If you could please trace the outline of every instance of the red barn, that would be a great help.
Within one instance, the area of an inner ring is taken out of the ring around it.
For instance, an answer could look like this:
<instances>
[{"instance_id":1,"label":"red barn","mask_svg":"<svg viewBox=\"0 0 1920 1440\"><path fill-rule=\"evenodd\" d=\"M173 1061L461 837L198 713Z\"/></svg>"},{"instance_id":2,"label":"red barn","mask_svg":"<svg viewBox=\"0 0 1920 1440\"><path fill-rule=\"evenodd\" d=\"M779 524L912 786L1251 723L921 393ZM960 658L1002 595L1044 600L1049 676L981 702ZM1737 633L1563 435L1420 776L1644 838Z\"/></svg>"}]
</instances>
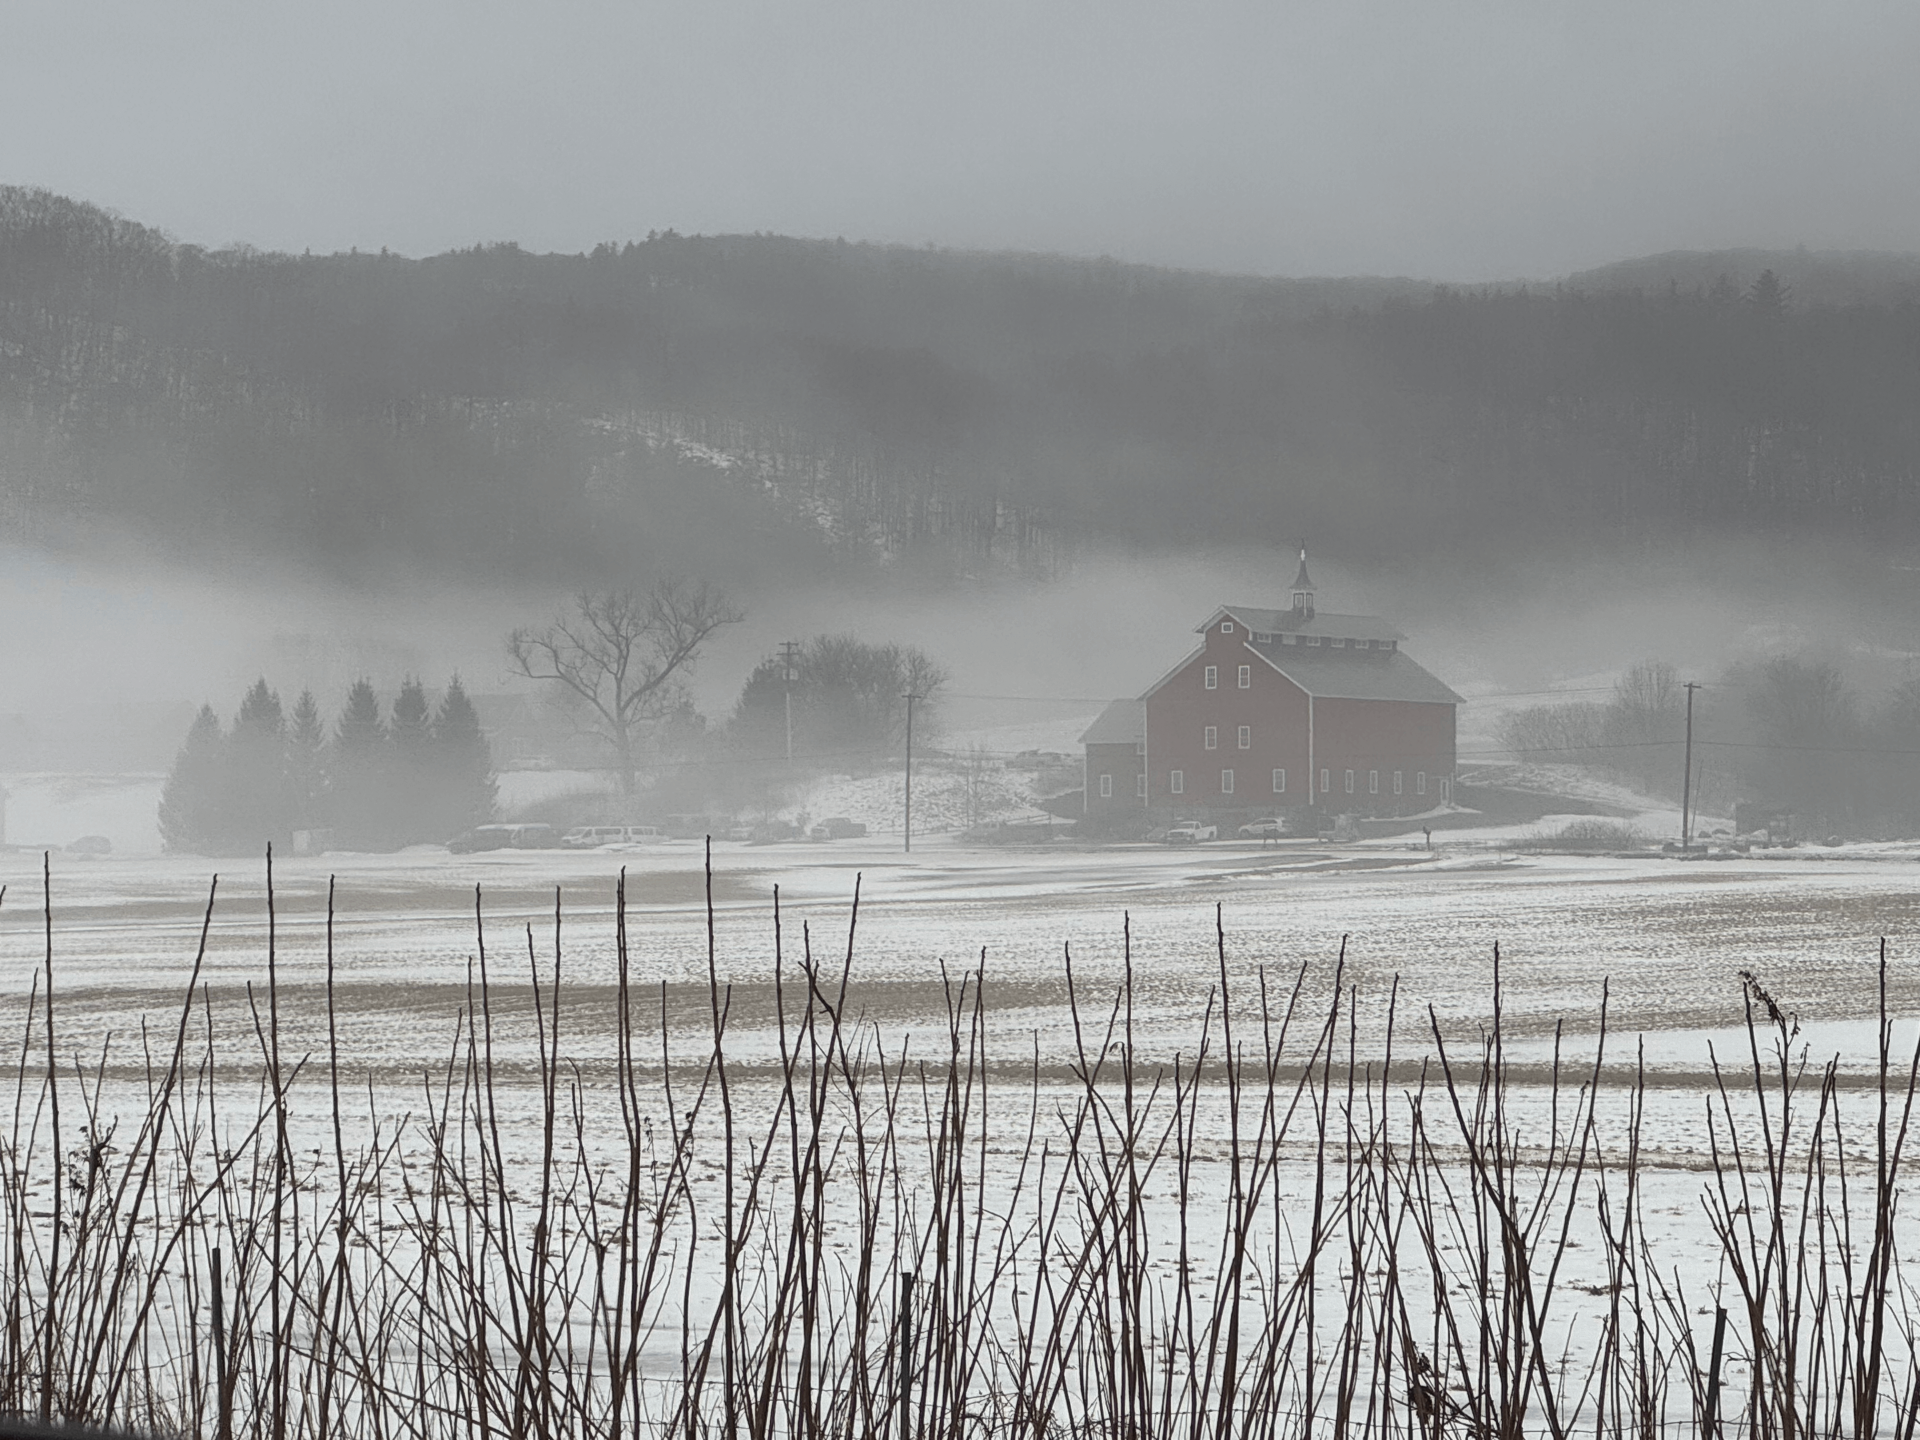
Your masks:
<instances>
[{"instance_id":1,"label":"red barn","mask_svg":"<svg viewBox=\"0 0 1920 1440\"><path fill-rule=\"evenodd\" d=\"M1377 617L1318 612L1303 550L1289 610L1224 605L1198 628L1202 644L1136 700L1114 701L1082 738L1086 751L1085 811L1091 816L1115 815L1125 810L1266 813L1297 806L1364 815L1414 814L1451 802L1455 761L1455 720L1461 697L1399 649L1404 636Z\"/></svg>"}]
</instances>

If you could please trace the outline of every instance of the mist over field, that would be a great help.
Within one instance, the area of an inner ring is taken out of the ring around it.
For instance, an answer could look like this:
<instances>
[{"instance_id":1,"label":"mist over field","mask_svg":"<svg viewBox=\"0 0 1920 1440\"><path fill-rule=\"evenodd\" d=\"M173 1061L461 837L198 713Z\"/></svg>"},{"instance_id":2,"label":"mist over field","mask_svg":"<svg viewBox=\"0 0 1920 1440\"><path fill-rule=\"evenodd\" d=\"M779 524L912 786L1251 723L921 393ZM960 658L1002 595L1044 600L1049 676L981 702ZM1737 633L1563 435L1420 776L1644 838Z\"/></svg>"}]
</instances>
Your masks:
<instances>
[{"instance_id":1,"label":"mist over field","mask_svg":"<svg viewBox=\"0 0 1920 1440\"><path fill-rule=\"evenodd\" d=\"M1473 5L809 0L261 5L20 2L0 20L0 1026L13 1103L0 1099L0 1428L197 1440L581 1440L632 1435L977 1440L1567 1440L1911 1440L1920 1423L1920 1288L1910 1190L1920 1085L1920 458L1920 11L1879 0Z\"/></svg>"}]
</instances>

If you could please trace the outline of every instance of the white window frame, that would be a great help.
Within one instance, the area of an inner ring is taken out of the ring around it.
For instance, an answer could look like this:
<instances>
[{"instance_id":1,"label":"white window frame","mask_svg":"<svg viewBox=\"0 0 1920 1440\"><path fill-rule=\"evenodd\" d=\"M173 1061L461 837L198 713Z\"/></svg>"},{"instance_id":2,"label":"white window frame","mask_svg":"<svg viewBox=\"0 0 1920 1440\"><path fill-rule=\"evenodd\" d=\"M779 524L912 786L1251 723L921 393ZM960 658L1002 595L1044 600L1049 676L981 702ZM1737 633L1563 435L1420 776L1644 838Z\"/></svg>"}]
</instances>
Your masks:
<instances>
[{"instance_id":1,"label":"white window frame","mask_svg":"<svg viewBox=\"0 0 1920 1440\"><path fill-rule=\"evenodd\" d=\"M1136 775L1136 797L1144 799L1147 795L1148 776L1142 771Z\"/></svg>"},{"instance_id":2,"label":"white window frame","mask_svg":"<svg viewBox=\"0 0 1920 1440\"><path fill-rule=\"evenodd\" d=\"M1274 794L1284 794L1286 790L1286 769L1282 767L1275 767L1272 772L1272 789Z\"/></svg>"},{"instance_id":3,"label":"white window frame","mask_svg":"<svg viewBox=\"0 0 1920 1440\"><path fill-rule=\"evenodd\" d=\"M1345 793L1351 795L1355 793L1356 783L1356 772L1352 769L1345 769L1344 776Z\"/></svg>"},{"instance_id":4,"label":"white window frame","mask_svg":"<svg viewBox=\"0 0 1920 1440\"><path fill-rule=\"evenodd\" d=\"M1393 788L1392 792L1396 797L1403 795L1403 785L1404 771L1397 770L1393 772Z\"/></svg>"},{"instance_id":5,"label":"white window frame","mask_svg":"<svg viewBox=\"0 0 1920 1440\"><path fill-rule=\"evenodd\" d=\"M1237 681L1239 689L1246 690L1251 688L1251 665L1239 665L1238 670Z\"/></svg>"},{"instance_id":6,"label":"white window frame","mask_svg":"<svg viewBox=\"0 0 1920 1440\"><path fill-rule=\"evenodd\" d=\"M1218 726L1205 726L1203 732L1203 748L1212 751L1218 749Z\"/></svg>"},{"instance_id":7,"label":"white window frame","mask_svg":"<svg viewBox=\"0 0 1920 1440\"><path fill-rule=\"evenodd\" d=\"M1234 793L1235 773L1232 768L1222 769L1220 776L1220 793L1224 795L1230 795Z\"/></svg>"},{"instance_id":8,"label":"white window frame","mask_svg":"<svg viewBox=\"0 0 1920 1440\"><path fill-rule=\"evenodd\" d=\"M1237 748L1244 751L1251 749L1251 727L1247 725L1240 725L1237 730Z\"/></svg>"},{"instance_id":9,"label":"white window frame","mask_svg":"<svg viewBox=\"0 0 1920 1440\"><path fill-rule=\"evenodd\" d=\"M1234 633L1234 622L1230 620L1224 620L1220 626L1220 633L1225 634L1229 634Z\"/></svg>"},{"instance_id":10,"label":"white window frame","mask_svg":"<svg viewBox=\"0 0 1920 1440\"><path fill-rule=\"evenodd\" d=\"M1379 787L1379 780L1380 772L1377 770L1369 770L1369 794L1376 795L1380 794Z\"/></svg>"},{"instance_id":11,"label":"white window frame","mask_svg":"<svg viewBox=\"0 0 1920 1440\"><path fill-rule=\"evenodd\" d=\"M1179 769L1175 769L1170 772L1170 793L1174 795L1182 795L1184 791L1184 772Z\"/></svg>"},{"instance_id":12,"label":"white window frame","mask_svg":"<svg viewBox=\"0 0 1920 1440\"><path fill-rule=\"evenodd\" d=\"M1102 799L1111 799L1113 795L1113 774L1107 773L1100 776L1099 792Z\"/></svg>"},{"instance_id":13,"label":"white window frame","mask_svg":"<svg viewBox=\"0 0 1920 1440\"><path fill-rule=\"evenodd\" d=\"M1204 688L1208 690L1214 690L1218 688L1218 667L1210 665L1204 668L1203 681Z\"/></svg>"},{"instance_id":14,"label":"white window frame","mask_svg":"<svg viewBox=\"0 0 1920 1440\"><path fill-rule=\"evenodd\" d=\"M1331 773L1328 768L1323 767L1320 772L1320 793L1325 794L1330 793L1330 777Z\"/></svg>"},{"instance_id":15,"label":"white window frame","mask_svg":"<svg viewBox=\"0 0 1920 1440\"><path fill-rule=\"evenodd\" d=\"M1443 776L1440 780L1441 800L1443 804L1451 804L1451 780Z\"/></svg>"},{"instance_id":16,"label":"white window frame","mask_svg":"<svg viewBox=\"0 0 1920 1440\"><path fill-rule=\"evenodd\" d=\"M1417 795L1423 796L1427 795L1427 775L1425 771L1416 772L1415 791Z\"/></svg>"}]
</instances>

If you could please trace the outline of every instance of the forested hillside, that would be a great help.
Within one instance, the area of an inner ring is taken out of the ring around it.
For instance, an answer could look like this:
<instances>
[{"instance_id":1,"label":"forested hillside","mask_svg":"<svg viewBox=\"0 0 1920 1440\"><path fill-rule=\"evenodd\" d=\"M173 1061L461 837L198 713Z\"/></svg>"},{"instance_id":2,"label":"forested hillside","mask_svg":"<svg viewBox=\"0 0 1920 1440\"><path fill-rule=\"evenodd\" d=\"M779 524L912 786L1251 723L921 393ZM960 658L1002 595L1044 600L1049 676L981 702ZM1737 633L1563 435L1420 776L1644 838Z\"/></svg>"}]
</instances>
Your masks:
<instances>
[{"instance_id":1,"label":"forested hillside","mask_svg":"<svg viewBox=\"0 0 1920 1440\"><path fill-rule=\"evenodd\" d=\"M1909 296L1915 265L1887 257L1779 256L1765 279L1694 277L1674 257L1567 286L1456 291L1388 280L1270 281L1033 256L983 255L765 237L653 237L576 256L528 254L507 243L428 258L209 252L46 192L0 188L0 537L66 544L126 534L185 560L276 547L345 571L385 562L571 581L652 561L717 573L859 564L1048 571L1082 543L1284 542L1301 533L1356 559L1395 560L1446 544L1465 557L1514 545L1607 547L1794 529L1879 542L1920 520L1920 309ZM1795 292L1796 259L1806 260L1814 296Z\"/></svg>"}]
</instances>

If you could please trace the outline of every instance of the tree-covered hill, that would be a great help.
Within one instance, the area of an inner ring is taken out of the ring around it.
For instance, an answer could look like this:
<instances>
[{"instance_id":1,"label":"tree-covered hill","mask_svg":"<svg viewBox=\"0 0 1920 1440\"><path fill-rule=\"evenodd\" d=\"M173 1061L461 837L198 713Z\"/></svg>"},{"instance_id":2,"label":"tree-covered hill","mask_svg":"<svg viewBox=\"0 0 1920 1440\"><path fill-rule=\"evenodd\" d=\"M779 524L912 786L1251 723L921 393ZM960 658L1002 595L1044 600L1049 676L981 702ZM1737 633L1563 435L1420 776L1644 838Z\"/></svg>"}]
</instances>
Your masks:
<instances>
[{"instance_id":1,"label":"tree-covered hill","mask_svg":"<svg viewBox=\"0 0 1920 1440\"><path fill-rule=\"evenodd\" d=\"M1562 286L1459 291L1394 280L1263 280L1040 256L961 253L759 236L653 236L580 255L533 255L507 243L431 257L210 252L47 192L0 188L0 537L81 545L96 534L126 535L190 561L243 549L296 554L345 571L393 563L572 581L652 563L720 575L853 563L1046 569L1087 541L1151 547L1312 537L1360 560L1529 546L1608 546L1793 529L1885 542L1920 519L1920 314L1900 280L1920 262L1869 256L1842 287L1847 257L1820 257L1804 291L1789 254L1762 280L1733 265L1686 285L1675 257Z\"/></svg>"}]
</instances>

